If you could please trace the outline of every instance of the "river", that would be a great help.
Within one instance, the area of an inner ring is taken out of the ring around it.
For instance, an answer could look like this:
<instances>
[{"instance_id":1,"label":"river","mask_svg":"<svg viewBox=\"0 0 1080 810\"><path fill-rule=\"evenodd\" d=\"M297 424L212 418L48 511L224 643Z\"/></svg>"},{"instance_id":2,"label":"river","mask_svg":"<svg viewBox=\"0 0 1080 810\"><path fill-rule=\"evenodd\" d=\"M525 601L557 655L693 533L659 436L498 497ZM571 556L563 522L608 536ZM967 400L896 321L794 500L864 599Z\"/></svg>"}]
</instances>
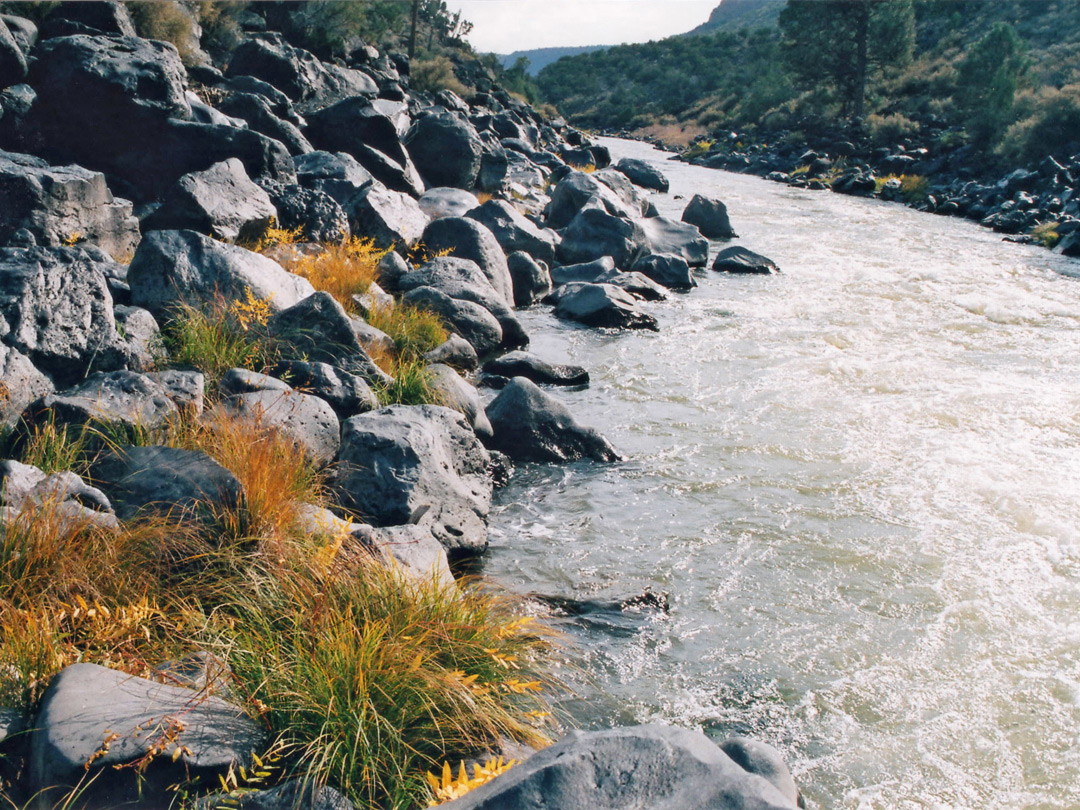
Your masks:
<instances>
[{"instance_id":1,"label":"river","mask_svg":"<svg viewBox=\"0 0 1080 810\"><path fill-rule=\"evenodd\" d=\"M484 573L519 591L613 599L650 589L671 594L671 612L603 616L564 623L579 695L565 706L584 727L659 720L704 730L712 737L749 734L779 747L812 808L1080 808L1080 277L1080 263L1037 248L1012 245L970 222L914 212L899 205L796 189L755 178L683 165L643 144L605 139L613 154L654 160L671 180L671 193L654 197L661 213L677 219L694 192L724 200L742 245L771 257L784 273L766 277L736 277L702 271L697 289L646 307L660 320L660 333L609 333L560 323L543 306L520 313L537 353L547 360L578 363L593 374L589 389L555 392L583 423L599 428L630 460L618 464L524 465L497 498Z\"/></svg>"}]
</instances>

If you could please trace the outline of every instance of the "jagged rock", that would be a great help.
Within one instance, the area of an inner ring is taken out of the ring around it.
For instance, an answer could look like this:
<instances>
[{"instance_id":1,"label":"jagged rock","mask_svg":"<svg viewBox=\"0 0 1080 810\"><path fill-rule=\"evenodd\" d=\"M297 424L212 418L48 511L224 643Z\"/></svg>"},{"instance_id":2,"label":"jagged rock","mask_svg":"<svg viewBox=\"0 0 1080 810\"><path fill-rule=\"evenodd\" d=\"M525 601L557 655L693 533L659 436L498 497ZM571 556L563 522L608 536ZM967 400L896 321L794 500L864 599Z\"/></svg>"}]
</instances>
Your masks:
<instances>
[{"instance_id":1,"label":"jagged rock","mask_svg":"<svg viewBox=\"0 0 1080 810\"><path fill-rule=\"evenodd\" d=\"M203 171L186 174L165 193L161 206L149 217L143 221L143 231L156 230L193 230L227 242L255 242L265 234L266 230L277 217L277 211L266 192L249 178L242 163L238 159L230 158Z\"/></svg>"},{"instance_id":2,"label":"jagged rock","mask_svg":"<svg viewBox=\"0 0 1080 810\"><path fill-rule=\"evenodd\" d=\"M461 189L440 187L427 189L418 201L420 207L432 221L444 217L463 217L480 205L476 195L471 192Z\"/></svg>"},{"instance_id":3,"label":"jagged rock","mask_svg":"<svg viewBox=\"0 0 1080 810\"><path fill-rule=\"evenodd\" d=\"M126 357L125 365L131 370L142 372L151 370L160 360L160 327L151 313L145 309L123 305L119 305L113 310L118 333L124 345L123 350Z\"/></svg>"},{"instance_id":4,"label":"jagged rock","mask_svg":"<svg viewBox=\"0 0 1080 810\"><path fill-rule=\"evenodd\" d=\"M236 246L224 244L193 231L162 231L149 232L143 239L129 267L128 277L133 303L161 317L177 304L207 301L219 295L226 300L245 300L248 293L257 299L267 301L272 311L279 312L313 294L314 289L308 281L289 273L271 259Z\"/></svg>"},{"instance_id":5,"label":"jagged rock","mask_svg":"<svg viewBox=\"0 0 1080 810\"><path fill-rule=\"evenodd\" d=\"M613 191L623 203L635 212L635 216L641 216L646 210L649 204L649 200L629 179L626 175L614 169L608 168L593 173L591 177L601 182Z\"/></svg>"},{"instance_id":6,"label":"jagged rock","mask_svg":"<svg viewBox=\"0 0 1080 810\"><path fill-rule=\"evenodd\" d=\"M303 239L320 243L340 243L350 237L351 233L348 216L340 204L326 193L294 184L285 184L264 180L260 185L269 196L270 200L277 212L277 227L292 230L299 228Z\"/></svg>"},{"instance_id":7,"label":"jagged rock","mask_svg":"<svg viewBox=\"0 0 1080 810\"><path fill-rule=\"evenodd\" d=\"M491 200L466 214L470 219L474 219L490 230L499 244L507 254L522 251L530 255L535 259L549 264L555 259L555 250L559 240L558 236L553 230L539 228L515 209L510 203L502 200Z\"/></svg>"},{"instance_id":8,"label":"jagged rock","mask_svg":"<svg viewBox=\"0 0 1080 810\"><path fill-rule=\"evenodd\" d=\"M445 805L446 810L542 810L546 808L590 808L594 810L622 810L633 806L658 810L795 810L797 805L764 778L743 769L702 733L658 725L645 725L590 732L572 732L557 743L540 751L506 774Z\"/></svg>"},{"instance_id":9,"label":"jagged rock","mask_svg":"<svg viewBox=\"0 0 1080 810\"><path fill-rule=\"evenodd\" d=\"M351 530L351 536L382 556L385 561L400 567L411 580L427 584L434 583L443 588L453 586L455 581L449 565L446 550L428 526L414 525L392 526L378 528L363 524Z\"/></svg>"},{"instance_id":10,"label":"jagged rock","mask_svg":"<svg viewBox=\"0 0 1080 810\"><path fill-rule=\"evenodd\" d=\"M374 384L386 384L390 379L374 363L366 351L357 330L357 323L329 293L319 291L272 317L267 325L269 333L292 347L298 356L314 362L324 362L361 377Z\"/></svg>"},{"instance_id":11,"label":"jagged rock","mask_svg":"<svg viewBox=\"0 0 1080 810\"><path fill-rule=\"evenodd\" d=\"M476 354L482 356L493 352L503 345L504 335L500 323L490 311L480 304L455 298L440 290L429 286L419 286L408 291L403 297L404 302L432 312L440 316L448 328L465 340L472 346Z\"/></svg>"},{"instance_id":12,"label":"jagged rock","mask_svg":"<svg viewBox=\"0 0 1080 810\"><path fill-rule=\"evenodd\" d=\"M5 21L0 18L0 89L22 82L27 74L27 62L24 50L9 29Z\"/></svg>"},{"instance_id":13,"label":"jagged rock","mask_svg":"<svg viewBox=\"0 0 1080 810\"><path fill-rule=\"evenodd\" d=\"M167 369L159 372L152 372L144 375L162 386L170 397L180 410L189 412L194 416L199 416L203 413L204 405L205 377L201 372L193 370L183 370Z\"/></svg>"},{"instance_id":14,"label":"jagged rock","mask_svg":"<svg viewBox=\"0 0 1080 810\"><path fill-rule=\"evenodd\" d=\"M91 467L91 479L105 492L122 522L143 515L161 515L180 523L192 520L213 526L222 515L243 509L245 500L242 486L237 477L204 452L159 446L121 446L100 457Z\"/></svg>"},{"instance_id":15,"label":"jagged rock","mask_svg":"<svg viewBox=\"0 0 1080 810\"><path fill-rule=\"evenodd\" d=\"M726 206L723 202L696 194L684 210L681 219L685 222L697 226L702 235L710 239L729 239L737 236L730 223Z\"/></svg>"},{"instance_id":16,"label":"jagged rock","mask_svg":"<svg viewBox=\"0 0 1080 810\"><path fill-rule=\"evenodd\" d=\"M507 378L522 377L535 383L559 386L583 386L589 384L590 378L587 370L579 366L562 364L552 364L530 353L516 350L488 362L483 367L484 372L499 375Z\"/></svg>"},{"instance_id":17,"label":"jagged rock","mask_svg":"<svg viewBox=\"0 0 1080 810\"><path fill-rule=\"evenodd\" d=\"M636 185L666 193L669 189L669 181L662 173L647 161L630 158L623 158L615 165L615 169L627 176Z\"/></svg>"},{"instance_id":18,"label":"jagged rock","mask_svg":"<svg viewBox=\"0 0 1080 810\"><path fill-rule=\"evenodd\" d=\"M232 117L209 105L189 89L185 94L192 112L192 121L198 123L229 126L243 129L247 128L247 123L241 119Z\"/></svg>"},{"instance_id":19,"label":"jagged rock","mask_svg":"<svg viewBox=\"0 0 1080 810\"><path fill-rule=\"evenodd\" d=\"M451 366L443 364L431 364L427 368L431 380L431 384L440 404L462 413L469 422L475 433L482 439L491 438L492 430L475 387L462 378Z\"/></svg>"},{"instance_id":20,"label":"jagged rock","mask_svg":"<svg viewBox=\"0 0 1080 810\"><path fill-rule=\"evenodd\" d=\"M272 32L257 34L249 37L231 54L227 75L231 77L249 75L264 81L280 90L295 101L304 101L317 94L325 80L325 68L318 58L308 51L289 45L281 34Z\"/></svg>"},{"instance_id":21,"label":"jagged rock","mask_svg":"<svg viewBox=\"0 0 1080 810\"><path fill-rule=\"evenodd\" d=\"M708 261L709 244L695 225L657 216L640 220L639 224L645 233L649 252L654 254L675 256L681 258L691 267L704 267Z\"/></svg>"},{"instance_id":22,"label":"jagged rock","mask_svg":"<svg viewBox=\"0 0 1080 810\"><path fill-rule=\"evenodd\" d=\"M515 377L486 408L495 436L488 442L491 447L504 453L516 461L566 462L584 458L607 462L620 460L620 456L608 441L594 430L578 424L566 406L524 377Z\"/></svg>"},{"instance_id":23,"label":"jagged rock","mask_svg":"<svg viewBox=\"0 0 1080 810\"><path fill-rule=\"evenodd\" d=\"M420 174L429 187L450 187L470 190L475 187L481 164L483 145L474 127L461 115L448 112L427 115L415 122L405 138L405 143Z\"/></svg>"},{"instance_id":24,"label":"jagged rock","mask_svg":"<svg viewBox=\"0 0 1080 810\"><path fill-rule=\"evenodd\" d=\"M460 413L437 406L392 406L344 421L336 487L343 505L378 527L413 523L428 527L448 552L481 551L487 546L486 520L490 505L492 486L487 473L488 455Z\"/></svg>"},{"instance_id":25,"label":"jagged rock","mask_svg":"<svg viewBox=\"0 0 1080 810\"><path fill-rule=\"evenodd\" d=\"M45 692L29 743L28 790L38 800L50 805L78 786L80 803L100 807L119 806L147 794L154 795L176 780L198 775L207 779L248 763L251 753L264 746L267 738L261 726L236 707L218 698L177 686L162 684L92 664L74 664L59 672ZM112 768L134 762L149 753L152 744L175 735L145 773ZM175 749L181 749L176 762L171 761ZM116 734L103 753L103 744Z\"/></svg>"},{"instance_id":26,"label":"jagged rock","mask_svg":"<svg viewBox=\"0 0 1080 810\"><path fill-rule=\"evenodd\" d=\"M687 261L681 257L667 254L661 255L654 255L645 256L636 264L633 269L649 278L653 281L668 288L678 290L687 290L698 285Z\"/></svg>"},{"instance_id":27,"label":"jagged rock","mask_svg":"<svg viewBox=\"0 0 1080 810\"><path fill-rule=\"evenodd\" d=\"M415 244L420 238L429 220L415 200L407 194L372 186L361 193L350 210L350 223L355 233L361 233L374 239L377 246L384 248L395 246L403 250Z\"/></svg>"},{"instance_id":28,"label":"jagged rock","mask_svg":"<svg viewBox=\"0 0 1080 810\"><path fill-rule=\"evenodd\" d=\"M571 264L553 268L550 272L551 279L555 287L576 282L597 283L601 278L616 272L614 260L609 256L604 256L595 260L578 264Z\"/></svg>"},{"instance_id":29,"label":"jagged rock","mask_svg":"<svg viewBox=\"0 0 1080 810\"><path fill-rule=\"evenodd\" d=\"M553 228L564 228L586 207L597 207L616 217L631 219L641 216L641 211L623 202L613 190L584 172L571 171L558 182L551 194L551 200L547 217L547 224Z\"/></svg>"},{"instance_id":30,"label":"jagged rock","mask_svg":"<svg viewBox=\"0 0 1080 810\"><path fill-rule=\"evenodd\" d=\"M152 430L163 426L177 414L177 407L162 385L144 374L122 370L113 372L92 374L83 383L60 393L47 395L32 406L35 420L52 419L59 424L87 424L100 423Z\"/></svg>"},{"instance_id":31,"label":"jagged rock","mask_svg":"<svg viewBox=\"0 0 1080 810\"><path fill-rule=\"evenodd\" d=\"M552 278L547 266L537 261L529 253L518 251L507 255L507 263L514 289L514 304L518 307L528 307L548 294L552 288Z\"/></svg>"},{"instance_id":32,"label":"jagged rock","mask_svg":"<svg viewBox=\"0 0 1080 810\"><path fill-rule=\"evenodd\" d=\"M559 317L591 326L659 331L656 319L639 309L632 297L621 289L608 284L571 283L560 288L555 314Z\"/></svg>"},{"instance_id":33,"label":"jagged rock","mask_svg":"<svg viewBox=\"0 0 1080 810\"><path fill-rule=\"evenodd\" d=\"M319 397L299 392L273 378L266 378L283 386L284 390L271 387L235 394L224 399L223 403L226 411L239 417L251 419L263 426L269 427L290 438L313 464L320 467L325 466L336 456L340 442L340 425L336 415L328 403Z\"/></svg>"},{"instance_id":34,"label":"jagged rock","mask_svg":"<svg viewBox=\"0 0 1080 810\"><path fill-rule=\"evenodd\" d=\"M33 235L38 245L56 247L76 239L93 243L115 256L124 256L133 252L139 241L139 223L132 214L132 203L114 197L106 184L104 175L75 166L51 167L43 160L28 155L0 152L0 238L0 245L5 244L15 232L25 228Z\"/></svg>"},{"instance_id":35,"label":"jagged rock","mask_svg":"<svg viewBox=\"0 0 1080 810\"><path fill-rule=\"evenodd\" d=\"M218 104L218 109L227 115L245 122L253 130L278 141L285 145L291 155L296 156L311 153L315 149L297 126L292 122L281 118L274 113L272 102L263 96L252 93L236 92L228 95Z\"/></svg>"},{"instance_id":36,"label":"jagged rock","mask_svg":"<svg viewBox=\"0 0 1080 810\"><path fill-rule=\"evenodd\" d=\"M296 390L314 395L326 401L341 419L379 408L379 399L365 380L326 363L293 360L278 363L271 371L274 376L287 382Z\"/></svg>"},{"instance_id":37,"label":"jagged rock","mask_svg":"<svg viewBox=\"0 0 1080 810\"><path fill-rule=\"evenodd\" d=\"M639 222L612 215L598 208L587 208L579 213L567 227L557 251L558 260L567 264L588 262L607 256L613 257L617 268L628 270L649 251L648 240Z\"/></svg>"},{"instance_id":38,"label":"jagged rock","mask_svg":"<svg viewBox=\"0 0 1080 810\"><path fill-rule=\"evenodd\" d=\"M119 367L124 359L123 343L116 329L112 298L104 274L85 251L68 247L50 248L0 248L0 340L30 357L36 367L49 374L59 384L82 378L90 368L106 370Z\"/></svg>"},{"instance_id":39,"label":"jagged rock","mask_svg":"<svg viewBox=\"0 0 1080 810\"><path fill-rule=\"evenodd\" d=\"M435 255L446 252L453 258L471 260L479 267L507 307L514 307L514 292L505 254L491 231L481 223L470 218L456 217L444 217L431 222L425 229L420 241Z\"/></svg>"},{"instance_id":40,"label":"jagged rock","mask_svg":"<svg viewBox=\"0 0 1080 810\"><path fill-rule=\"evenodd\" d=\"M446 364L465 371L475 370L479 364L477 353L470 343L458 335L451 335L445 342L423 355L423 359L430 364Z\"/></svg>"},{"instance_id":41,"label":"jagged rock","mask_svg":"<svg viewBox=\"0 0 1080 810\"><path fill-rule=\"evenodd\" d=\"M712 267L713 271L741 274L767 274L779 272L779 267L771 260L761 255L742 247L732 247L720 252L717 256Z\"/></svg>"},{"instance_id":42,"label":"jagged rock","mask_svg":"<svg viewBox=\"0 0 1080 810\"><path fill-rule=\"evenodd\" d=\"M39 33L38 28L31 20L22 17L5 14L0 14L0 19L2 19L24 56L29 56L30 52L38 40Z\"/></svg>"},{"instance_id":43,"label":"jagged rock","mask_svg":"<svg viewBox=\"0 0 1080 810\"><path fill-rule=\"evenodd\" d=\"M352 211L357 200L363 192L373 185L380 185L366 169L350 155L342 152L336 153L317 151L299 157L294 160L299 182L303 187L328 194L340 204L352 223L353 217Z\"/></svg>"},{"instance_id":44,"label":"jagged rock","mask_svg":"<svg viewBox=\"0 0 1080 810\"><path fill-rule=\"evenodd\" d=\"M0 343L0 427L9 427L15 425L23 412L33 401L52 393L54 389L52 382L34 366L28 357L17 350Z\"/></svg>"}]
</instances>

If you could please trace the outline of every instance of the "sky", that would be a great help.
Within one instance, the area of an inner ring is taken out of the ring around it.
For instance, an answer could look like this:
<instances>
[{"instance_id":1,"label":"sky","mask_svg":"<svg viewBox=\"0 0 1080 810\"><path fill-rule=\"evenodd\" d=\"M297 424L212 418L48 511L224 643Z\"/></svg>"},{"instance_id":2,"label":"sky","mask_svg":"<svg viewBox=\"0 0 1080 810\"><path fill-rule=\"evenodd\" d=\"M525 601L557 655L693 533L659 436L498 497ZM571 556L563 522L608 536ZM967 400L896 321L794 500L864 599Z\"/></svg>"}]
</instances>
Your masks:
<instances>
[{"instance_id":1,"label":"sky","mask_svg":"<svg viewBox=\"0 0 1080 810\"><path fill-rule=\"evenodd\" d=\"M507 54L514 51L560 46L607 45L650 41L688 31L706 21L720 0L447 0L447 6L453 11L461 10L464 17L475 25L468 39L477 51Z\"/></svg>"}]
</instances>

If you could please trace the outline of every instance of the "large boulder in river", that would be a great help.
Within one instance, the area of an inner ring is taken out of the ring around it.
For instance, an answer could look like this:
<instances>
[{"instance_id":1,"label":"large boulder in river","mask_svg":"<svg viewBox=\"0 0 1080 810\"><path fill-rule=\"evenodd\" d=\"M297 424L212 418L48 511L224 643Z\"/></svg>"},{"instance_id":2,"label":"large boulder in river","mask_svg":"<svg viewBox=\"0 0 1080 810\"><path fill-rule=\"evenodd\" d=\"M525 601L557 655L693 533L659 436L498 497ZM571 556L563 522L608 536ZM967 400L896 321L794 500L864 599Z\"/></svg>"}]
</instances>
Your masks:
<instances>
[{"instance_id":1,"label":"large boulder in river","mask_svg":"<svg viewBox=\"0 0 1080 810\"><path fill-rule=\"evenodd\" d=\"M649 253L674 256L682 259L691 267L703 267L708 263L709 243L696 226L685 222L681 222L662 217L651 217L640 220L639 224L645 233L648 244Z\"/></svg>"},{"instance_id":2,"label":"large boulder in river","mask_svg":"<svg viewBox=\"0 0 1080 810\"><path fill-rule=\"evenodd\" d=\"M132 203L114 197L106 184L104 175L76 166L51 167L44 160L28 155L0 152L0 245L6 244L13 234L21 229L27 229L41 246L59 246L75 239L94 243L115 257L122 257L133 252L139 241L139 223L132 213Z\"/></svg>"},{"instance_id":3,"label":"large boulder in river","mask_svg":"<svg viewBox=\"0 0 1080 810\"><path fill-rule=\"evenodd\" d=\"M619 269L628 270L640 259L649 252L648 240L642 227L638 222L610 214L599 208L587 208L579 213L567 227L557 251L559 261L568 264L591 262L606 256L611 257Z\"/></svg>"},{"instance_id":4,"label":"large boulder in river","mask_svg":"<svg viewBox=\"0 0 1080 810\"><path fill-rule=\"evenodd\" d=\"M314 293L314 289L307 280L287 272L271 259L240 247L224 244L190 230L152 231L144 237L127 272L133 303L159 316L168 314L169 309L183 303L195 305L221 295L226 301L245 300L249 293L255 298L266 301L273 312L282 311Z\"/></svg>"},{"instance_id":5,"label":"large boulder in river","mask_svg":"<svg viewBox=\"0 0 1080 810\"><path fill-rule=\"evenodd\" d=\"M539 228L519 212L509 202L502 200L490 200L482 205L471 210L467 215L490 230L499 244L507 254L519 251L523 251L537 260L550 264L555 259L555 249L560 237L552 230Z\"/></svg>"},{"instance_id":6,"label":"large boulder in river","mask_svg":"<svg viewBox=\"0 0 1080 810\"><path fill-rule=\"evenodd\" d=\"M644 725L589 732L573 731L557 743L541 751L502 776L470 792L462 798L444 805L447 810L543 810L547 808L589 808L593 810L624 810L631 807L655 810L795 810L798 804L766 778L743 767L700 732L659 725Z\"/></svg>"},{"instance_id":7,"label":"large boulder in river","mask_svg":"<svg viewBox=\"0 0 1080 810\"><path fill-rule=\"evenodd\" d=\"M686 260L681 257L668 254L654 255L645 256L634 267L634 271L643 274L654 282L670 289L681 290L686 290L697 286L697 282Z\"/></svg>"},{"instance_id":8,"label":"large boulder in river","mask_svg":"<svg viewBox=\"0 0 1080 810\"><path fill-rule=\"evenodd\" d=\"M487 227L471 218L455 217L443 217L433 221L425 229L420 242L434 255L445 254L454 258L470 260L476 263L508 307L514 307L514 291L505 253L493 234Z\"/></svg>"},{"instance_id":9,"label":"large boulder in river","mask_svg":"<svg viewBox=\"0 0 1080 810\"><path fill-rule=\"evenodd\" d=\"M610 284L573 282L565 285L559 289L555 312L558 317L591 326L613 328L659 330L656 319L639 308L631 295L619 288Z\"/></svg>"},{"instance_id":10,"label":"large boulder in river","mask_svg":"<svg viewBox=\"0 0 1080 810\"><path fill-rule=\"evenodd\" d=\"M80 807L116 807L132 804L145 795L164 795L168 785L196 777L208 781L249 763L252 754L266 745L265 729L241 710L218 697L171 684L164 684L90 663L69 665L54 678L41 700L41 706L29 738L28 790L42 806L51 806L76 789ZM133 767L139 760L154 756L147 769Z\"/></svg>"},{"instance_id":11,"label":"large boulder in river","mask_svg":"<svg viewBox=\"0 0 1080 810\"><path fill-rule=\"evenodd\" d=\"M702 235L710 239L729 239L737 236L731 225L726 206L723 202L696 194L684 210L681 219L685 222L697 226Z\"/></svg>"},{"instance_id":12,"label":"large boulder in river","mask_svg":"<svg viewBox=\"0 0 1080 810\"><path fill-rule=\"evenodd\" d=\"M415 523L430 527L434 535L450 553L482 551L487 545L487 518L491 501L492 485L488 472L489 456L460 413L442 406L393 406L345 420L335 487L340 503L377 527Z\"/></svg>"},{"instance_id":13,"label":"large boulder in river","mask_svg":"<svg viewBox=\"0 0 1080 810\"><path fill-rule=\"evenodd\" d=\"M0 248L0 340L28 356L36 367L49 374L59 385L83 378L89 369L110 370L120 367L125 358L124 343L116 328L112 297L104 273L84 250L66 247L48 248Z\"/></svg>"},{"instance_id":14,"label":"large boulder in river","mask_svg":"<svg viewBox=\"0 0 1080 810\"><path fill-rule=\"evenodd\" d=\"M249 178L240 159L230 158L205 170L184 175L166 192L161 205L152 215L143 221L143 231L156 230L193 230L227 242L256 242L277 218L277 211L266 192Z\"/></svg>"},{"instance_id":15,"label":"large boulder in river","mask_svg":"<svg viewBox=\"0 0 1080 810\"><path fill-rule=\"evenodd\" d=\"M482 439L489 439L492 434L492 428L485 414L484 408L476 388L462 377L455 369L448 365L437 363L426 366L431 386L440 404L453 409L463 414L477 435Z\"/></svg>"},{"instance_id":16,"label":"large boulder in river","mask_svg":"<svg viewBox=\"0 0 1080 810\"><path fill-rule=\"evenodd\" d=\"M405 139L405 143L419 172L428 186L435 187L443 186L470 190L475 187L484 151L482 141L471 123L459 114L447 112L426 115L413 124Z\"/></svg>"},{"instance_id":17,"label":"large boulder in river","mask_svg":"<svg viewBox=\"0 0 1080 810\"><path fill-rule=\"evenodd\" d=\"M640 217L641 211L633 206L627 204L608 186L584 172L572 171L562 178L551 193L551 199L547 214L547 223L550 228L565 228L585 207L599 207L611 215L628 219Z\"/></svg>"},{"instance_id":18,"label":"large boulder in river","mask_svg":"<svg viewBox=\"0 0 1080 810\"><path fill-rule=\"evenodd\" d=\"M540 300L552 290L552 278L547 265L538 261L531 255L523 251L517 251L507 255L507 264L513 284L514 294L514 303L516 307L528 307Z\"/></svg>"},{"instance_id":19,"label":"large boulder in river","mask_svg":"<svg viewBox=\"0 0 1080 810\"><path fill-rule=\"evenodd\" d=\"M669 191L669 180L649 162L642 160L630 158L623 158L616 164L614 168L628 177L631 182L644 188L665 192Z\"/></svg>"},{"instance_id":20,"label":"large boulder in river","mask_svg":"<svg viewBox=\"0 0 1080 810\"><path fill-rule=\"evenodd\" d=\"M712 267L713 271L737 274L770 274L780 272L779 268L771 259L742 247L735 246L720 252L717 256Z\"/></svg>"}]
</instances>

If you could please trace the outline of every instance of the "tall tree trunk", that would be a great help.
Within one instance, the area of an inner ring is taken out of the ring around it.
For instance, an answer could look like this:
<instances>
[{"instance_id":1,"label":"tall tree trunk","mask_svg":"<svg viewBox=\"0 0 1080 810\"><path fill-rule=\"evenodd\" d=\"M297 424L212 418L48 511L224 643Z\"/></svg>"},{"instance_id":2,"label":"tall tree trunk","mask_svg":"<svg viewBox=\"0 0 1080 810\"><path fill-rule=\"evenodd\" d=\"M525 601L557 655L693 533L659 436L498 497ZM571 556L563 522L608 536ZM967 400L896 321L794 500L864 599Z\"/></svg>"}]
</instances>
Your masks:
<instances>
[{"instance_id":1,"label":"tall tree trunk","mask_svg":"<svg viewBox=\"0 0 1080 810\"><path fill-rule=\"evenodd\" d=\"M408 54L410 61L414 58L415 54L419 9L420 0L412 0L411 20L411 24L409 44Z\"/></svg>"},{"instance_id":2,"label":"tall tree trunk","mask_svg":"<svg viewBox=\"0 0 1080 810\"><path fill-rule=\"evenodd\" d=\"M869 27L872 0L861 0L857 4L857 15L856 42L857 50L853 105L855 118L863 118L868 68L868 49Z\"/></svg>"}]
</instances>

